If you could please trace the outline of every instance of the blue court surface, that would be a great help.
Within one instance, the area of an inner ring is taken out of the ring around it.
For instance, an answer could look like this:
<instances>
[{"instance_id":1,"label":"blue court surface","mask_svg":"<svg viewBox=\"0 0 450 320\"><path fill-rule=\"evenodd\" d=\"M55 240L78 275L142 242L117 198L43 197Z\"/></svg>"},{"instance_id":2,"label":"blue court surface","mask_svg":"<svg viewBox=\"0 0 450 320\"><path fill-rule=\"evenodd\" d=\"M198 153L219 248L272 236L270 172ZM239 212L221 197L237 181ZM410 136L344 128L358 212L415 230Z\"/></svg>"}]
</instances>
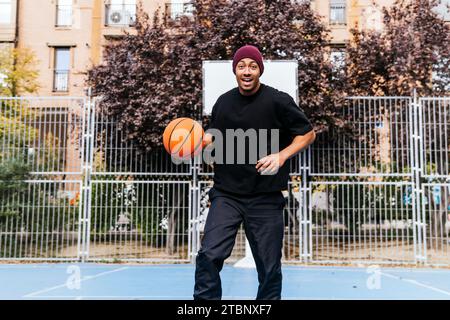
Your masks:
<instances>
[{"instance_id":1,"label":"blue court surface","mask_svg":"<svg viewBox=\"0 0 450 320\"><path fill-rule=\"evenodd\" d=\"M0 300L13 299L91 299L119 299L188 300L192 299L195 266L191 265L175 265L89 264L0 264ZM283 299L310 300L354 299L358 300L377 299L450 299L450 269L414 268L401 268L310 266L283 266ZM253 300L257 290L257 272L253 269L242 269L226 265L221 273L224 300Z\"/></svg>"}]
</instances>

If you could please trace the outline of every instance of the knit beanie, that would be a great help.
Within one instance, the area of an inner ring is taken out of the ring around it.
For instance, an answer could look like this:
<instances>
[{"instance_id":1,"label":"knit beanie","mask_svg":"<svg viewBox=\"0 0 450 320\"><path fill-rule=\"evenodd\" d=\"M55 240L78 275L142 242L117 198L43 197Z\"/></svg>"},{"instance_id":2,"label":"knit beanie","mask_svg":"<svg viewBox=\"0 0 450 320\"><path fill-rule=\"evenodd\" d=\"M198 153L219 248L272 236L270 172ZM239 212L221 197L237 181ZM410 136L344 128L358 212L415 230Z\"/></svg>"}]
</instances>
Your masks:
<instances>
[{"instance_id":1,"label":"knit beanie","mask_svg":"<svg viewBox=\"0 0 450 320\"><path fill-rule=\"evenodd\" d=\"M236 67L239 61L245 58L250 58L254 60L258 65L260 69L260 73L262 76L264 69L263 58L261 53L260 53L259 49L254 46L250 45L245 45L236 51L234 56L233 59L233 63L232 65L233 69L233 73L236 73Z\"/></svg>"}]
</instances>

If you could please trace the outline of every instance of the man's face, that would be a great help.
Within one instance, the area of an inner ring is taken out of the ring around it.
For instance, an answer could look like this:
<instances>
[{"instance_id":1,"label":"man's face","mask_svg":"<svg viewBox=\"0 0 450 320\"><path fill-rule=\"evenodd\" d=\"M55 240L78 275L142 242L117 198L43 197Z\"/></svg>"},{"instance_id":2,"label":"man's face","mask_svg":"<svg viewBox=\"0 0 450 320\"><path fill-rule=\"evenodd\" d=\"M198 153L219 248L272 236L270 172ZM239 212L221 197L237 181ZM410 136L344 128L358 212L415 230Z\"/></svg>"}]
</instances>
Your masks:
<instances>
[{"instance_id":1,"label":"man's face","mask_svg":"<svg viewBox=\"0 0 450 320\"><path fill-rule=\"evenodd\" d=\"M243 91L249 93L256 90L259 84L260 69L257 63L253 59L247 58L243 58L245 59L240 60L236 66L236 77L239 88Z\"/></svg>"}]
</instances>

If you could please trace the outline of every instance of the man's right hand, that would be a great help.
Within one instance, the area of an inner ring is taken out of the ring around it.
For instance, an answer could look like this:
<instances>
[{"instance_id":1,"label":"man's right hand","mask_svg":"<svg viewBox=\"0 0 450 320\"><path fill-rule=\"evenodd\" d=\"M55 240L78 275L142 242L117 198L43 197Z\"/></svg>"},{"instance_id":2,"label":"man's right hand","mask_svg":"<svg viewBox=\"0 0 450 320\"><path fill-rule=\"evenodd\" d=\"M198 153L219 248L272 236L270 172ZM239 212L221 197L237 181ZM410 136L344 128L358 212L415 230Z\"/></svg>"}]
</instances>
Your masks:
<instances>
[{"instance_id":1,"label":"man's right hand","mask_svg":"<svg viewBox=\"0 0 450 320\"><path fill-rule=\"evenodd\" d=\"M212 134L208 133L207 133L203 136L202 147L203 148L212 143L212 136L213 138Z\"/></svg>"}]
</instances>

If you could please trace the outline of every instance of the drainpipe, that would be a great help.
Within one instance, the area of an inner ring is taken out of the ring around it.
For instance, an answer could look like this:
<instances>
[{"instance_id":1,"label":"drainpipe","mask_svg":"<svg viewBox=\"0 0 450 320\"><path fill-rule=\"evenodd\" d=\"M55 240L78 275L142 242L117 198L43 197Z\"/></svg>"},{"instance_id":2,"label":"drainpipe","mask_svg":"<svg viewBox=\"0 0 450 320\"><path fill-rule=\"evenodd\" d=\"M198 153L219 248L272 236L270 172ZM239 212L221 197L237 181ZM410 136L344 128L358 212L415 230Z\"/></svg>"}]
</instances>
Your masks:
<instances>
[{"instance_id":1,"label":"drainpipe","mask_svg":"<svg viewBox=\"0 0 450 320\"><path fill-rule=\"evenodd\" d=\"M14 46L16 48L18 47L19 35L19 14L20 0L16 0L16 11L15 28Z\"/></svg>"},{"instance_id":2,"label":"drainpipe","mask_svg":"<svg viewBox=\"0 0 450 320\"><path fill-rule=\"evenodd\" d=\"M19 12L20 0L16 0L16 15L15 28L14 45L14 49L16 49L18 48L19 36ZM16 86L14 82L12 84L11 92L12 96L16 96L17 94L16 90ZM13 71L15 71L17 62L15 55L14 54L13 67Z\"/></svg>"}]
</instances>

